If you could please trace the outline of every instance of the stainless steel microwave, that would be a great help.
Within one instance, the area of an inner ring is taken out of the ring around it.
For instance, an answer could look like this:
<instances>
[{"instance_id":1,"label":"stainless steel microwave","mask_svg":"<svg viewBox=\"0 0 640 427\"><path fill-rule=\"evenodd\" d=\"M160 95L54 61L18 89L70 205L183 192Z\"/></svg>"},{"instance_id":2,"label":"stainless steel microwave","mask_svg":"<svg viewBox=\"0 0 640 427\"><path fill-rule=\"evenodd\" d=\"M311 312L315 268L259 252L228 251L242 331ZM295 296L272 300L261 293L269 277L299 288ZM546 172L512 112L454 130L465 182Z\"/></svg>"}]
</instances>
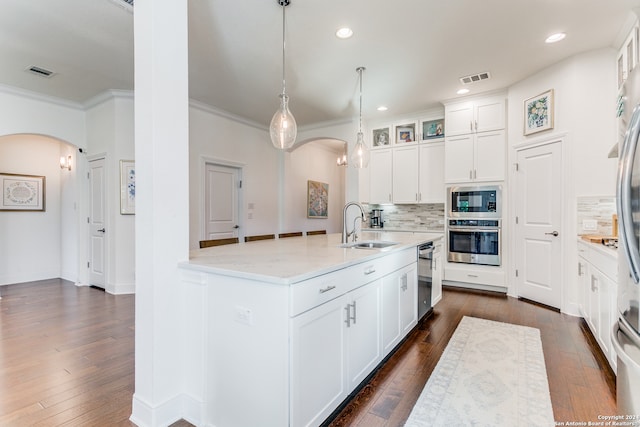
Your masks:
<instances>
[{"instance_id":1,"label":"stainless steel microwave","mask_svg":"<svg viewBox=\"0 0 640 427\"><path fill-rule=\"evenodd\" d=\"M463 187L453 186L448 188L448 209L450 218L501 218L501 209L502 199L501 194L502 186L467 186Z\"/></svg>"}]
</instances>

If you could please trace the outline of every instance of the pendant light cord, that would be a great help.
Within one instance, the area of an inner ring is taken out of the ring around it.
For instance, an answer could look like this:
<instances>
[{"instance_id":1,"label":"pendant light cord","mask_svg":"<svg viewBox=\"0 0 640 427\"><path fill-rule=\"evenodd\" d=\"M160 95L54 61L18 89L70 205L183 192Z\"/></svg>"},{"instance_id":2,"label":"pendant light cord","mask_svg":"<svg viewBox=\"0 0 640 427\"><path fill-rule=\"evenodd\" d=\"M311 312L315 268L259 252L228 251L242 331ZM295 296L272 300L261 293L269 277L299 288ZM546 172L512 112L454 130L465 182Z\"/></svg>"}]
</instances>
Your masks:
<instances>
[{"instance_id":1,"label":"pendant light cord","mask_svg":"<svg viewBox=\"0 0 640 427\"><path fill-rule=\"evenodd\" d=\"M357 70L359 74L359 81L360 79L359 86L359 131L361 134L362 130L362 72L366 69L363 67L358 67Z\"/></svg>"},{"instance_id":2,"label":"pendant light cord","mask_svg":"<svg viewBox=\"0 0 640 427\"><path fill-rule=\"evenodd\" d=\"M287 1L280 0L282 7L283 16L282 21L282 41L283 39L282 48L282 86L283 84L282 94L284 95L286 94L285 65L285 24L286 18L285 9L288 3Z\"/></svg>"}]
</instances>

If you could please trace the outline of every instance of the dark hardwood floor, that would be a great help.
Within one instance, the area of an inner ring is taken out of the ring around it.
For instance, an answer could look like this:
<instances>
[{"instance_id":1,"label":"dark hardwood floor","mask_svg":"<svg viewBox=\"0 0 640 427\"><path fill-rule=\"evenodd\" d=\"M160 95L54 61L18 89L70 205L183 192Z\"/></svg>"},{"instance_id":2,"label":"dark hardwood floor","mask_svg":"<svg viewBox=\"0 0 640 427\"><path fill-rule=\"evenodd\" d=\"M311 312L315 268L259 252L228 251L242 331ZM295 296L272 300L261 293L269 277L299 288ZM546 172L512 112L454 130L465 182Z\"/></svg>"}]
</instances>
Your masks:
<instances>
[{"instance_id":1,"label":"dark hardwood floor","mask_svg":"<svg viewBox=\"0 0 640 427\"><path fill-rule=\"evenodd\" d=\"M134 295L113 296L93 288L79 288L60 279L1 287L0 305L0 426L130 426L131 400L134 388ZM555 418L559 421L596 421L598 415L615 413L615 379L582 320L561 314L533 304L489 293L473 292L447 288L433 315L414 330L393 356L373 376L369 382L332 422L332 426L399 426L403 424L462 316L467 315L536 327L541 333ZM180 421L172 427L190 426L188 422Z\"/></svg>"}]
</instances>

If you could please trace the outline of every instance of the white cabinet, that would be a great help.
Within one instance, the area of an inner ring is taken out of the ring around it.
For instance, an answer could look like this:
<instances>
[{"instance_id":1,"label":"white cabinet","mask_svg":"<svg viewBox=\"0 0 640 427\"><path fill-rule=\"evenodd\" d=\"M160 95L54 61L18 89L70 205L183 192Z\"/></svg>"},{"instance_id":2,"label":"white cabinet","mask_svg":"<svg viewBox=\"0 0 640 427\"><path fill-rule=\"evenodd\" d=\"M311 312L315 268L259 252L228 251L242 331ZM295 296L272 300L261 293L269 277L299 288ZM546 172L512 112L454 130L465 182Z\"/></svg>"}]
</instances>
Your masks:
<instances>
[{"instance_id":1,"label":"white cabinet","mask_svg":"<svg viewBox=\"0 0 640 427\"><path fill-rule=\"evenodd\" d=\"M449 183L493 181L499 181L504 180L505 162L505 131L496 131L476 134L470 134L445 138L445 182Z\"/></svg>"},{"instance_id":2,"label":"white cabinet","mask_svg":"<svg viewBox=\"0 0 640 427\"><path fill-rule=\"evenodd\" d=\"M371 150L371 154L369 167L370 179L370 191L369 202L373 204L392 203L392 152L390 148L384 148L386 149Z\"/></svg>"},{"instance_id":3,"label":"white cabinet","mask_svg":"<svg viewBox=\"0 0 640 427\"><path fill-rule=\"evenodd\" d=\"M445 167L444 163L445 153L444 141L439 142L432 142L419 145L419 164L418 185L419 203L445 203L445 181L444 177Z\"/></svg>"},{"instance_id":4,"label":"white cabinet","mask_svg":"<svg viewBox=\"0 0 640 427\"><path fill-rule=\"evenodd\" d=\"M393 148L392 198L394 203L418 203L419 192L418 185L419 175L420 171L419 166L419 149L418 145L412 145L410 146L401 146Z\"/></svg>"},{"instance_id":5,"label":"white cabinet","mask_svg":"<svg viewBox=\"0 0 640 427\"><path fill-rule=\"evenodd\" d=\"M448 137L473 133L504 129L505 127L505 100L501 97L493 97L495 98L480 99L449 104L445 105L445 136Z\"/></svg>"},{"instance_id":6,"label":"white cabinet","mask_svg":"<svg viewBox=\"0 0 640 427\"><path fill-rule=\"evenodd\" d=\"M347 297L345 308L345 335L346 341L345 352L347 373L348 377L347 386L349 390L353 390L375 367L381 359L379 310L380 298L380 279L351 292Z\"/></svg>"},{"instance_id":7,"label":"white cabinet","mask_svg":"<svg viewBox=\"0 0 640 427\"><path fill-rule=\"evenodd\" d=\"M597 246L578 241L578 280L581 310L584 317L591 331L614 371L616 370L617 358L610 339L610 334L613 326L617 321L616 309L617 287L617 260L608 250Z\"/></svg>"},{"instance_id":8,"label":"white cabinet","mask_svg":"<svg viewBox=\"0 0 640 427\"><path fill-rule=\"evenodd\" d=\"M291 426L318 425L333 411L325 408L336 408L347 396L345 362L344 358L345 350L345 299L339 298L299 315L291 321L291 422Z\"/></svg>"},{"instance_id":9,"label":"white cabinet","mask_svg":"<svg viewBox=\"0 0 640 427\"><path fill-rule=\"evenodd\" d=\"M442 280L443 276L442 247L442 243L443 242L439 241L435 244L434 248L432 266L432 306L434 307L442 298Z\"/></svg>"},{"instance_id":10,"label":"white cabinet","mask_svg":"<svg viewBox=\"0 0 640 427\"><path fill-rule=\"evenodd\" d=\"M410 265L387 276L382 279L382 300L381 304L382 336L383 355L392 350L417 322L417 269L415 265Z\"/></svg>"},{"instance_id":11,"label":"white cabinet","mask_svg":"<svg viewBox=\"0 0 640 427\"><path fill-rule=\"evenodd\" d=\"M416 323L417 311L417 251L413 248L378 260L374 263L361 264L297 285L291 300L291 306L294 316L290 320L290 384L290 426L320 425L338 406L375 368ZM393 341L393 345L383 345L384 340Z\"/></svg>"},{"instance_id":12,"label":"white cabinet","mask_svg":"<svg viewBox=\"0 0 640 427\"><path fill-rule=\"evenodd\" d=\"M444 142L429 142L427 143L415 144L404 146L397 146L392 149L392 183L391 200L395 203L443 203L445 198L444 175ZM377 167L371 169L372 176L379 173ZM382 200L384 195L381 189L378 200ZM372 186L371 192L375 191Z\"/></svg>"}]
</instances>

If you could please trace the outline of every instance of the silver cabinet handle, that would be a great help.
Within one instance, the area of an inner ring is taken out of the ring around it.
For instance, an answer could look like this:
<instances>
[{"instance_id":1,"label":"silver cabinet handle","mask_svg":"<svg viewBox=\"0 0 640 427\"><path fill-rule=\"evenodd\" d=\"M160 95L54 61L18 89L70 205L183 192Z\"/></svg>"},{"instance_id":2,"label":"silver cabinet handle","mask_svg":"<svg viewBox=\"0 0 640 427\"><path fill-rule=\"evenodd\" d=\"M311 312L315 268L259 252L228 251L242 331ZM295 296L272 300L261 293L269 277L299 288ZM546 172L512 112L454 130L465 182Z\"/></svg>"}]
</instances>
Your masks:
<instances>
[{"instance_id":1,"label":"silver cabinet handle","mask_svg":"<svg viewBox=\"0 0 640 427\"><path fill-rule=\"evenodd\" d=\"M548 232L544 234L547 235L551 235L555 237L556 237L560 234L556 231L552 231L554 232Z\"/></svg>"},{"instance_id":2,"label":"silver cabinet handle","mask_svg":"<svg viewBox=\"0 0 640 427\"><path fill-rule=\"evenodd\" d=\"M470 131L473 131L473 121L470 121Z\"/></svg>"},{"instance_id":3,"label":"silver cabinet handle","mask_svg":"<svg viewBox=\"0 0 640 427\"><path fill-rule=\"evenodd\" d=\"M318 289L320 294L328 292L336 288L337 287L333 285L329 285L325 288Z\"/></svg>"},{"instance_id":4,"label":"silver cabinet handle","mask_svg":"<svg viewBox=\"0 0 640 427\"><path fill-rule=\"evenodd\" d=\"M365 275L369 275L376 272L375 267L371 266L370 266L366 268L364 272Z\"/></svg>"},{"instance_id":5,"label":"silver cabinet handle","mask_svg":"<svg viewBox=\"0 0 640 427\"><path fill-rule=\"evenodd\" d=\"M474 274L467 274L468 277L472 277L477 278L478 276Z\"/></svg>"},{"instance_id":6,"label":"silver cabinet handle","mask_svg":"<svg viewBox=\"0 0 640 427\"><path fill-rule=\"evenodd\" d=\"M346 312L346 317L345 322L348 328L349 326L350 328L350 304L347 304L345 308Z\"/></svg>"},{"instance_id":7,"label":"silver cabinet handle","mask_svg":"<svg viewBox=\"0 0 640 427\"><path fill-rule=\"evenodd\" d=\"M408 285L407 274L405 273L401 278L401 288L404 292L405 291L408 289Z\"/></svg>"},{"instance_id":8,"label":"silver cabinet handle","mask_svg":"<svg viewBox=\"0 0 640 427\"><path fill-rule=\"evenodd\" d=\"M475 122L475 127L476 133L478 128L477 121L477 119Z\"/></svg>"},{"instance_id":9,"label":"silver cabinet handle","mask_svg":"<svg viewBox=\"0 0 640 427\"><path fill-rule=\"evenodd\" d=\"M101 228L103 229L99 229L96 231L104 233L106 232L105 228Z\"/></svg>"},{"instance_id":10,"label":"silver cabinet handle","mask_svg":"<svg viewBox=\"0 0 640 427\"><path fill-rule=\"evenodd\" d=\"M582 276L582 263L579 262L578 265L578 275L581 276Z\"/></svg>"},{"instance_id":11,"label":"silver cabinet handle","mask_svg":"<svg viewBox=\"0 0 640 427\"><path fill-rule=\"evenodd\" d=\"M351 304L353 308L353 317L351 319L353 322L353 324L356 324L356 301L354 301L353 304Z\"/></svg>"},{"instance_id":12,"label":"silver cabinet handle","mask_svg":"<svg viewBox=\"0 0 640 427\"><path fill-rule=\"evenodd\" d=\"M469 170L469 179L473 179L473 171L471 170Z\"/></svg>"}]
</instances>

